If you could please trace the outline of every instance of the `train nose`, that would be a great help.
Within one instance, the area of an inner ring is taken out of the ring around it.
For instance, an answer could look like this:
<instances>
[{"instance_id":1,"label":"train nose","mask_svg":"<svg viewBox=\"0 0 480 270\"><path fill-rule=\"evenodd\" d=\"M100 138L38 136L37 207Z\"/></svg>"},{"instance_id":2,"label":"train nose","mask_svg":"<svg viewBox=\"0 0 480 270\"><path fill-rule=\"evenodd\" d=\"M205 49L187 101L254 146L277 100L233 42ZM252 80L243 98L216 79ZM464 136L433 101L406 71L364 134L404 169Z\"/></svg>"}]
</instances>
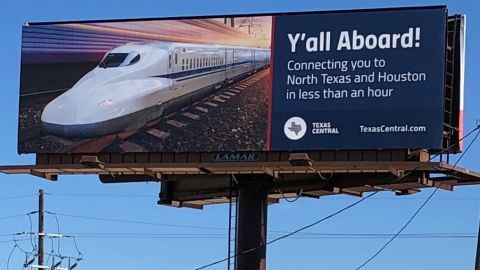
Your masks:
<instances>
[{"instance_id":1,"label":"train nose","mask_svg":"<svg viewBox=\"0 0 480 270\"><path fill-rule=\"evenodd\" d=\"M44 132L48 134L67 136L75 135L70 132L71 128L77 120L78 111L77 106L72 106L72 103L66 95L61 95L46 105L42 112L41 119L42 124Z\"/></svg>"},{"instance_id":2,"label":"train nose","mask_svg":"<svg viewBox=\"0 0 480 270\"><path fill-rule=\"evenodd\" d=\"M46 105L42 113L41 118L42 122L59 123L67 124L69 122L68 119L73 122L76 117L76 110L75 106L70 106L70 103L65 95L61 95Z\"/></svg>"}]
</instances>

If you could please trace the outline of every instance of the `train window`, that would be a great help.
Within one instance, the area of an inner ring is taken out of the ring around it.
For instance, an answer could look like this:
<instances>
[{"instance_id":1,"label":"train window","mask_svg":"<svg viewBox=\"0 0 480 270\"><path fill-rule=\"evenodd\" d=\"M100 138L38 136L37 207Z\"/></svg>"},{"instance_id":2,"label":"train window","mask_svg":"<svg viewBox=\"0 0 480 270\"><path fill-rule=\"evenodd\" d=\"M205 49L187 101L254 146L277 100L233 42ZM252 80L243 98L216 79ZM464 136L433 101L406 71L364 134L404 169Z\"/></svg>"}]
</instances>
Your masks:
<instances>
[{"instance_id":1,"label":"train window","mask_svg":"<svg viewBox=\"0 0 480 270\"><path fill-rule=\"evenodd\" d=\"M182 59L182 72L185 68L185 59Z\"/></svg>"},{"instance_id":2,"label":"train window","mask_svg":"<svg viewBox=\"0 0 480 270\"><path fill-rule=\"evenodd\" d=\"M192 59L189 59L189 70L193 69L192 68L193 63Z\"/></svg>"},{"instance_id":3,"label":"train window","mask_svg":"<svg viewBox=\"0 0 480 270\"><path fill-rule=\"evenodd\" d=\"M137 54L133 57L132 61L131 59L128 65L132 65L136 63L140 60L140 56L141 55Z\"/></svg>"},{"instance_id":4,"label":"train window","mask_svg":"<svg viewBox=\"0 0 480 270\"><path fill-rule=\"evenodd\" d=\"M169 55L168 68L171 69L172 67L172 55L171 54Z\"/></svg>"},{"instance_id":5,"label":"train window","mask_svg":"<svg viewBox=\"0 0 480 270\"><path fill-rule=\"evenodd\" d=\"M178 65L178 54L176 51L175 56L175 61L174 59L176 65L177 63Z\"/></svg>"},{"instance_id":6,"label":"train window","mask_svg":"<svg viewBox=\"0 0 480 270\"><path fill-rule=\"evenodd\" d=\"M119 67L125 60L129 54L127 53L110 53L106 55L104 59L100 62L99 67L106 68Z\"/></svg>"}]
</instances>

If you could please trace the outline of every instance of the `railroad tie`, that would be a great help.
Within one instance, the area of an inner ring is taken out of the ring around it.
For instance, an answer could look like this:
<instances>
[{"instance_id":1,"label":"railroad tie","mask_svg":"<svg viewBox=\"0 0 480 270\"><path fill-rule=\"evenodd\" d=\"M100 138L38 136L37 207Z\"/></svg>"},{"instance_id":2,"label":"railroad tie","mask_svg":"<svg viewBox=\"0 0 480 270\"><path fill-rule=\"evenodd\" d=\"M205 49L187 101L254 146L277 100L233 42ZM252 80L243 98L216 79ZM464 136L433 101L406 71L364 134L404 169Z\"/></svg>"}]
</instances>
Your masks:
<instances>
[{"instance_id":1,"label":"railroad tie","mask_svg":"<svg viewBox=\"0 0 480 270\"><path fill-rule=\"evenodd\" d=\"M217 96L221 98L224 99L230 99L231 97L227 95L226 95L221 94Z\"/></svg>"},{"instance_id":2,"label":"railroad tie","mask_svg":"<svg viewBox=\"0 0 480 270\"><path fill-rule=\"evenodd\" d=\"M146 152L147 150L142 146L128 141L124 141L118 146L125 152Z\"/></svg>"},{"instance_id":3,"label":"railroad tie","mask_svg":"<svg viewBox=\"0 0 480 270\"><path fill-rule=\"evenodd\" d=\"M212 107L217 107L218 105L218 104L210 102L206 101L208 102L205 102L203 103Z\"/></svg>"},{"instance_id":4,"label":"railroad tie","mask_svg":"<svg viewBox=\"0 0 480 270\"><path fill-rule=\"evenodd\" d=\"M224 103L226 100L223 99L218 96L216 96L212 99L219 102Z\"/></svg>"},{"instance_id":5,"label":"railroad tie","mask_svg":"<svg viewBox=\"0 0 480 270\"><path fill-rule=\"evenodd\" d=\"M234 96L237 94L225 91L224 94L228 95L233 97Z\"/></svg>"},{"instance_id":6,"label":"railroad tie","mask_svg":"<svg viewBox=\"0 0 480 270\"><path fill-rule=\"evenodd\" d=\"M194 109L195 109L202 112L207 113L208 113L208 109L198 106L194 107Z\"/></svg>"},{"instance_id":7,"label":"railroad tie","mask_svg":"<svg viewBox=\"0 0 480 270\"><path fill-rule=\"evenodd\" d=\"M183 114L184 116L194 120L199 120L200 118L200 116L199 115L188 112L184 112Z\"/></svg>"},{"instance_id":8,"label":"railroad tie","mask_svg":"<svg viewBox=\"0 0 480 270\"><path fill-rule=\"evenodd\" d=\"M167 121L166 123L177 128L181 128L186 126L188 124L171 119Z\"/></svg>"},{"instance_id":9,"label":"railroad tie","mask_svg":"<svg viewBox=\"0 0 480 270\"><path fill-rule=\"evenodd\" d=\"M164 140L169 137L170 134L167 132L153 128L150 129L146 131L146 132L151 135L159 139Z\"/></svg>"}]
</instances>

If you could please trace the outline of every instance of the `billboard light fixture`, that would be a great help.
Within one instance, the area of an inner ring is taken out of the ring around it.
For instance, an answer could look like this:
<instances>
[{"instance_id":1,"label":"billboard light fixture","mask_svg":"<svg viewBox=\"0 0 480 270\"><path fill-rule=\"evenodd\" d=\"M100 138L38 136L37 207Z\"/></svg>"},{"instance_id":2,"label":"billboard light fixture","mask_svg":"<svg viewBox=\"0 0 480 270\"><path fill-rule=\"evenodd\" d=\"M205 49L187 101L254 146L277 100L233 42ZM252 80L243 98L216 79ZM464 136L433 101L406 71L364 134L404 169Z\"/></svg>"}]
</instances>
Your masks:
<instances>
[{"instance_id":1,"label":"billboard light fixture","mask_svg":"<svg viewBox=\"0 0 480 270\"><path fill-rule=\"evenodd\" d=\"M80 160L80 164L87 168L93 168L104 169L105 167L105 163L101 162L98 158L97 156L82 156Z\"/></svg>"},{"instance_id":2,"label":"billboard light fixture","mask_svg":"<svg viewBox=\"0 0 480 270\"><path fill-rule=\"evenodd\" d=\"M308 154L306 153L290 153L289 160L290 165L293 166L301 166L312 167L313 163L313 160L309 158Z\"/></svg>"},{"instance_id":3,"label":"billboard light fixture","mask_svg":"<svg viewBox=\"0 0 480 270\"><path fill-rule=\"evenodd\" d=\"M212 173L212 171L207 168L203 167L199 167L198 169L200 169L198 170L208 175L211 175Z\"/></svg>"}]
</instances>

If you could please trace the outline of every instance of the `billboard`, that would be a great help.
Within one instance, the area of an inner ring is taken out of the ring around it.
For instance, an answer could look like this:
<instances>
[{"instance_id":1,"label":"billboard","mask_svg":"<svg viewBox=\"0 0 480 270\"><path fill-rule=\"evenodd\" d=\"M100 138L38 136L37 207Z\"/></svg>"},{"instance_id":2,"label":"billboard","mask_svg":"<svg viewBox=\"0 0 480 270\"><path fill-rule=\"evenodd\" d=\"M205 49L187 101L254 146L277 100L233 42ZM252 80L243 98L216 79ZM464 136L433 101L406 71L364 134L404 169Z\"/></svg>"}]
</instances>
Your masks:
<instances>
[{"instance_id":1,"label":"billboard","mask_svg":"<svg viewBox=\"0 0 480 270\"><path fill-rule=\"evenodd\" d=\"M417 148L440 149L442 145L446 28L446 7L413 8L204 17L25 24L23 28L18 143L18 153L78 153L268 151L346 149L386 149Z\"/></svg>"}]
</instances>

